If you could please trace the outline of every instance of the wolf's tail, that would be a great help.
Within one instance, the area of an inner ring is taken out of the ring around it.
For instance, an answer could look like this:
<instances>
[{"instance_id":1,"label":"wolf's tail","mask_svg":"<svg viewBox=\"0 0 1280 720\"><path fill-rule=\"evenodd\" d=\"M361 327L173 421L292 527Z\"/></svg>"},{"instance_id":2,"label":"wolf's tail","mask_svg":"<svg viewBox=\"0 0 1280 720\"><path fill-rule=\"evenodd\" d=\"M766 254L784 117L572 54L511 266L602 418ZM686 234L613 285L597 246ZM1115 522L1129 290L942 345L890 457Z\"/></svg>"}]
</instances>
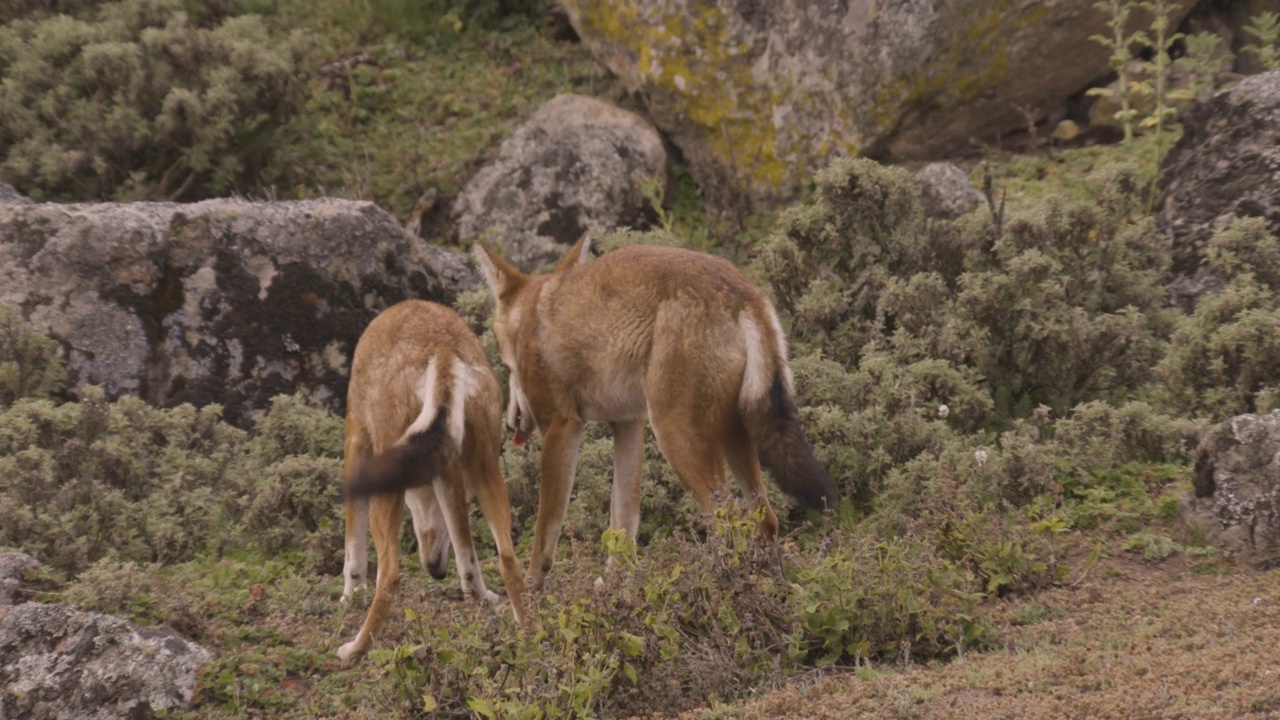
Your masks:
<instances>
[{"instance_id":1,"label":"wolf's tail","mask_svg":"<svg viewBox=\"0 0 1280 720\"><path fill-rule=\"evenodd\" d=\"M460 455L465 428L465 404L471 385L470 368L459 360L449 365L432 358L420 380L416 391L422 405L419 414L394 444L380 453L360 461L348 476L343 492L349 498L398 493L433 482Z\"/></svg>"},{"instance_id":2,"label":"wolf's tail","mask_svg":"<svg viewBox=\"0 0 1280 720\"><path fill-rule=\"evenodd\" d=\"M815 456L801 426L792 388L791 376L786 361L786 349L780 326L773 312L769 307L769 329L765 329L745 314L742 321L747 350L747 363L740 399L746 429L757 450L761 465L771 473L782 490L807 506L816 509L834 508L838 500L832 478Z\"/></svg>"}]
</instances>

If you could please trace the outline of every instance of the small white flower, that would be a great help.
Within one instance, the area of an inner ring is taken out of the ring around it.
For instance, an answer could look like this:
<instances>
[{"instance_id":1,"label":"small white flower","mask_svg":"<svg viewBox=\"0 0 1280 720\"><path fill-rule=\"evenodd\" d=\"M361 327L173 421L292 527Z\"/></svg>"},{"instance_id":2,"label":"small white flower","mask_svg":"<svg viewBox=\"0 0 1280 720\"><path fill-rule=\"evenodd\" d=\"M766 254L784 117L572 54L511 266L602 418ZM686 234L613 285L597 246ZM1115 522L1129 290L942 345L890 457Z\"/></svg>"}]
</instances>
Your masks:
<instances>
[{"instance_id":1,"label":"small white flower","mask_svg":"<svg viewBox=\"0 0 1280 720\"><path fill-rule=\"evenodd\" d=\"M945 404L940 404L937 409L937 415L939 419L946 419L948 416L950 411L948 406Z\"/></svg>"},{"instance_id":2,"label":"small white flower","mask_svg":"<svg viewBox=\"0 0 1280 720\"><path fill-rule=\"evenodd\" d=\"M980 466L984 465L988 458L988 454L986 450L979 449L974 452L974 458L976 463Z\"/></svg>"}]
</instances>

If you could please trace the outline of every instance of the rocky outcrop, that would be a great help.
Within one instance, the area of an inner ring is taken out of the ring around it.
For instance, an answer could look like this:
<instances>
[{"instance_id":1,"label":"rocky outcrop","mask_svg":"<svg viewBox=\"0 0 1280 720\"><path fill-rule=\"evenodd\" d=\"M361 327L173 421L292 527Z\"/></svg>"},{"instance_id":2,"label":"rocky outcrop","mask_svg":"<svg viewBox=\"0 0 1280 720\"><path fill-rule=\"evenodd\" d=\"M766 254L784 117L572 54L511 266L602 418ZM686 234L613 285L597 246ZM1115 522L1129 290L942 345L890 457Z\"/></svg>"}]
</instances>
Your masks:
<instances>
[{"instance_id":1,"label":"rocky outcrop","mask_svg":"<svg viewBox=\"0 0 1280 720\"><path fill-rule=\"evenodd\" d=\"M651 116L688 158L696 180L712 205L767 204L794 196L804 182L834 156L861 154L893 160L930 159L968 149L972 139L987 139L1027 126L1027 116L1057 122L1071 96L1109 74L1108 49L1089 38L1106 32L1106 18L1091 0L1060 0L1048 3L999 0L959 0L955 2L881 2L866 0L816 3L805 0L729 0L712 4L690 0L559 0L590 53L647 100ZM1176 26L1196 0L1175 0L1172 16ZM1149 18L1136 11L1132 29L1149 26Z\"/></svg>"},{"instance_id":2,"label":"rocky outcrop","mask_svg":"<svg viewBox=\"0 0 1280 720\"><path fill-rule=\"evenodd\" d=\"M927 216L942 219L954 219L971 211L977 207L984 201L984 197L971 182L967 174L959 167L951 163L930 163L915 173L914 178L920 188L923 210Z\"/></svg>"},{"instance_id":3,"label":"rocky outcrop","mask_svg":"<svg viewBox=\"0 0 1280 720\"><path fill-rule=\"evenodd\" d=\"M196 689L198 668L210 659L210 653L167 628L145 629L119 618L98 613L78 611L70 607L30 602L0 609L0 717L33 720L110 720L152 717L156 712L185 707Z\"/></svg>"},{"instance_id":4,"label":"rocky outcrop","mask_svg":"<svg viewBox=\"0 0 1280 720\"><path fill-rule=\"evenodd\" d=\"M13 186L0 182L0 204L26 204L32 202L16 190Z\"/></svg>"},{"instance_id":5,"label":"rocky outcrop","mask_svg":"<svg viewBox=\"0 0 1280 720\"><path fill-rule=\"evenodd\" d=\"M1280 409L1265 415L1244 414L1227 420L1204 439L1196 453L1193 491L1182 498L1182 520L1217 544L1223 544L1241 551L1258 564L1272 566L1280 562Z\"/></svg>"},{"instance_id":6,"label":"rocky outcrop","mask_svg":"<svg viewBox=\"0 0 1280 720\"><path fill-rule=\"evenodd\" d=\"M587 231L600 231L625 226L644 228L655 220L645 184L656 183L653 189L660 198L667 184L668 160L662 138L653 125L636 114L599 99L575 95L560 95L547 102L500 146L496 157L479 171L453 203L458 235L464 240L484 240L502 247L515 264L527 272L557 259Z\"/></svg>"},{"instance_id":7,"label":"rocky outcrop","mask_svg":"<svg viewBox=\"0 0 1280 720\"><path fill-rule=\"evenodd\" d=\"M324 199L308 201L261 203L217 199L193 204L153 203L76 205L0 204L0 303L15 305L35 331L55 339L64 349L72 385L100 384L111 397L132 393L158 405L222 403L230 420L239 422L278 393L303 392L319 405L341 409L351 351L365 325L382 307L412 296L451 303L457 291L475 282L475 272L463 257L433 249L408 236L390 215L370 203Z\"/></svg>"},{"instance_id":8,"label":"rocky outcrop","mask_svg":"<svg viewBox=\"0 0 1280 720\"><path fill-rule=\"evenodd\" d=\"M1214 234L1241 217L1264 217L1273 233L1280 233L1280 145L1275 141L1280 134L1280 69L1246 78L1233 87L1218 93L1206 102L1197 104L1183 121L1184 133L1161 166L1164 189L1158 203L1157 222L1173 239L1173 270L1179 277L1174 288L1175 295L1188 296L1217 286L1201 266L1206 247Z\"/></svg>"}]
</instances>

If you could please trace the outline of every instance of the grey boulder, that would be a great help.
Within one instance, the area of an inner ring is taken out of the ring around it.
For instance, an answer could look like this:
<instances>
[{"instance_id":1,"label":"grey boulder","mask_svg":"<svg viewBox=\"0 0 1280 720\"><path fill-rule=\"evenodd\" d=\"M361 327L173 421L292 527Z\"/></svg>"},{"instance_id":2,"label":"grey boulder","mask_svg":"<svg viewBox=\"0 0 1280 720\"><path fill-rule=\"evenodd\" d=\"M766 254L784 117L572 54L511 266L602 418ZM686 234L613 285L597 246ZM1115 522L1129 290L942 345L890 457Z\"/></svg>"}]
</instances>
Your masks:
<instances>
[{"instance_id":1,"label":"grey boulder","mask_svg":"<svg viewBox=\"0 0 1280 720\"><path fill-rule=\"evenodd\" d=\"M197 686L197 669L211 658L207 650L186 640L168 628L144 629L120 618L93 612L81 612L67 606L30 603L0 608L0 717L30 720L108 720L152 717L156 712L187 706Z\"/></svg>"},{"instance_id":2,"label":"grey boulder","mask_svg":"<svg viewBox=\"0 0 1280 720\"><path fill-rule=\"evenodd\" d=\"M527 272L559 259L584 233L626 226L644 228L656 219L649 199L665 194L669 160L660 134L646 119L601 99L575 95L559 95L543 105L499 147L496 157L478 172L454 201L456 231L461 240L482 240L500 247L514 264Z\"/></svg>"},{"instance_id":3,"label":"grey boulder","mask_svg":"<svg viewBox=\"0 0 1280 720\"><path fill-rule=\"evenodd\" d=\"M406 234L392 216L371 203L321 199L289 202L206 201L198 203L0 204L0 304L15 305L32 328L62 345L72 386L100 384L111 398L132 393L158 405L221 403L231 421L239 423L277 394L300 392L318 406L341 410L351 350L364 327L380 309L411 296L447 303L478 278L466 258L429 247Z\"/></svg>"}]
</instances>

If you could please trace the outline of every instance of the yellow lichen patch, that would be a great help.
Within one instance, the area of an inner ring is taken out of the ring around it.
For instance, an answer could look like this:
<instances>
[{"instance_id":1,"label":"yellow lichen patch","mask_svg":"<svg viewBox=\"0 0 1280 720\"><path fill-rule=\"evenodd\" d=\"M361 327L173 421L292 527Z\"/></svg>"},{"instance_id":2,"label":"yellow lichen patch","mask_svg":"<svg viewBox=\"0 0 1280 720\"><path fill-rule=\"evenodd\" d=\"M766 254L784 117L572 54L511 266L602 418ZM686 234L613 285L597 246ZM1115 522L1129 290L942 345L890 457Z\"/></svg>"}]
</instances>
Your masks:
<instances>
[{"instance_id":1,"label":"yellow lichen patch","mask_svg":"<svg viewBox=\"0 0 1280 720\"><path fill-rule=\"evenodd\" d=\"M777 156L779 140L772 118L774 109L795 92L794 83L785 77L768 87L757 84L752 76L750 43L744 29L733 28L724 14L709 8L690 9L691 15L663 11L644 17L635 5L624 3L608 5L582 3L578 6L582 23L605 42L625 47L636 56L636 71L649 96L651 105L669 117L683 119L700 130L701 140L724 164L749 185L767 184L773 190L780 188L794 169Z\"/></svg>"}]
</instances>

